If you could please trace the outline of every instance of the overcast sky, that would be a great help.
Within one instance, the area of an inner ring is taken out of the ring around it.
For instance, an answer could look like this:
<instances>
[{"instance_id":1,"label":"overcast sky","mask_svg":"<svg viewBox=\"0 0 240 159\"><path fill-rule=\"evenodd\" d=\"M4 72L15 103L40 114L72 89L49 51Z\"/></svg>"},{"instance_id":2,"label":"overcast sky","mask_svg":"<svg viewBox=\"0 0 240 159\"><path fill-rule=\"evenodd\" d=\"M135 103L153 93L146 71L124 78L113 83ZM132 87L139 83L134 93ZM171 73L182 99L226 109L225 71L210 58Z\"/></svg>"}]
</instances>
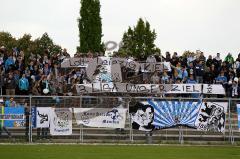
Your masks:
<instances>
[{"instance_id":1,"label":"overcast sky","mask_svg":"<svg viewBox=\"0 0 240 159\"><path fill-rule=\"evenodd\" d=\"M186 50L194 51L199 49L203 51L208 55L210 54L214 55L218 52L224 54L231 52L235 57L240 51L240 0L101 0L101 14L103 21L103 41L113 41L120 42L123 33L128 27L136 24L137 20L141 17L149 21L151 25L156 31L158 35L156 44L163 52L168 51L172 52L176 51L180 53ZM1 4L0 15L0 31L8 31L14 36L19 38L25 33L30 33L35 38L40 36L45 32L49 33L55 42L63 47L66 47L71 54L75 54L75 49L78 44L78 26L77 19L79 16L80 0L0 0Z\"/></svg>"}]
</instances>

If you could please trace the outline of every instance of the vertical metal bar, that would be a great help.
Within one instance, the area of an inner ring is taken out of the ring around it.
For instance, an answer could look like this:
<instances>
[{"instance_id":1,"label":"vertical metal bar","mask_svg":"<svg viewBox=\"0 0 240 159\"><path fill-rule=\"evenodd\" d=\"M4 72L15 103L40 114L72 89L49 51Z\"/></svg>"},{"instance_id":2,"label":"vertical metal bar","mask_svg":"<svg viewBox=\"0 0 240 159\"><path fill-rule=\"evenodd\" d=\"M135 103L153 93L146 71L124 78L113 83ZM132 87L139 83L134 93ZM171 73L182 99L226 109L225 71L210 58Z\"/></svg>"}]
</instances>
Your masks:
<instances>
[{"instance_id":1,"label":"vertical metal bar","mask_svg":"<svg viewBox=\"0 0 240 159\"><path fill-rule=\"evenodd\" d=\"M81 129L81 125L79 125L79 140L80 144L82 140L81 134L82 135ZM79 103L79 108L81 108L81 100L82 96L80 94ZM77 119L75 120L79 120L76 118L77 116L76 114L75 118Z\"/></svg>"},{"instance_id":2,"label":"vertical metal bar","mask_svg":"<svg viewBox=\"0 0 240 159\"><path fill-rule=\"evenodd\" d=\"M80 142L83 143L83 125L81 123L80 128ZM80 95L80 108L82 108L82 95Z\"/></svg>"},{"instance_id":3,"label":"vertical metal bar","mask_svg":"<svg viewBox=\"0 0 240 159\"><path fill-rule=\"evenodd\" d=\"M234 137L232 124L231 111L231 100L229 97L229 108L228 106L229 110L229 124L230 134L231 132L230 136L230 140L232 145L234 144ZM234 107L235 107L235 106L234 105Z\"/></svg>"},{"instance_id":4,"label":"vertical metal bar","mask_svg":"<svg viewBox=\"0 0 240 159\"><path fill-rule=\"evenodd\" d=\"M183 144L183 133L182 126L179 126L179 143L182 144ZM179 99L179 104L181 101L181 99ZM177 115L179 115L178 113ZM179 108L179 105L178 106Z\"/></svg>"},{"instance_id":5,"label":"vertical metal bar","mask_svg":"<svg viewBox=\"0 0 240 159\"><path fill-rule=\"evenodd\" d=\"M31 114L32 110L31 112L32 106L32 97L30 94L29 99L30 97L29 106L30 104L29 109L29 124L28 122L29 126L28 124L29 128L29 134L28 132L29 140L30 144L32 141L32 112Z\"/></svg>"},{"instance_id":6,"label":"vertical metal bar","mask_svg":"<svg viewBox=\"0 0 240 159\"><path fill-rule=\"evenodd\" d=\"M231 114L230 108L231 102L229 97L228 99L228 128L229 126L228 130L229 132L228 131L229 134L229 138L228 136L230 143L231 141L231 133L232 135L231 130L231 121L230 112Z\"/></svg>"},{"instance_id":7,"label":"vertical metal bar","mask_svg":"<svg viewBox=\"0 0 240 159\"><path fill-rule=\"evenodd\" d=\"M129 105L129 104L131 100L130 98L129 101L127 103L128 114L129 122L129 130L130 142L133 142L134 139L133 136L132 121L132 118L130 112L129 108L130 110Z\"/></svg>"}]
</instances>

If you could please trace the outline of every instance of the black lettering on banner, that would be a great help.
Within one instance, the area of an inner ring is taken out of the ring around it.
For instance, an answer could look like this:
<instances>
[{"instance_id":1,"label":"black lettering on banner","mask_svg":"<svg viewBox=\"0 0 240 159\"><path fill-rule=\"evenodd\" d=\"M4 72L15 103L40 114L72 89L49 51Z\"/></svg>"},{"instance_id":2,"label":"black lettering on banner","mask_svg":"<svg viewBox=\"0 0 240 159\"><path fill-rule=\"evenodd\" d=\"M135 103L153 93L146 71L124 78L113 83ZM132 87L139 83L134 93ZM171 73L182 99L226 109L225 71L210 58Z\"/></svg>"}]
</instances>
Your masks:
<instances>
[{"instance_id":1,"label":"black lettering on banner","mask_svg":"<svg viewBox=\"0 0 240 159\"><path fill-rule=\"evenodd\" d=\"M110 85L108 83L104 83L103 85L102 83L102 91L106 91L107 92L111 91Z\"/></svg>"},{"instance_id":2,"label":"black lettering on banner","mask_svg":"<svg viewBox=\"0 0 240 159\"><path fill-rule=\"evenodd\" d=\"M83 85L78 85L79 91L81 93L90 93L85 89L87 88Z\"/></svg>"},{"instance_id":3,"label":"black lettering on banner","mask_svg":"<svg viewBox=\"0 0 240 159\"><path fill-rule=\"evenodd\" d=\"M112 92L118 92L119 88L117 86L115 82L113 85Z\"/></svg>"},{"instance_id":4,"label":"black lettering on banner","mask_svg":"<svg viewBox=\"0 0 240 159\"><path fill-rule=\"evenodd\" d=\"M144 92L148 93L149 92L146 87L147 86L139 86L138 84L137 88L137 92L139 92L144 93Z\"/></svg>"},{"instance_id":5,"label":"black lettering on banner","mask_svg":"<svg viewBox=\"0 0 240 159\"><path fill-rule=\"evenodd\" d=\"M171 85L171 91L176 91L180 92L182 90L178 89L178 85Z\"/></svg>"},{"instance_id":6,"label":"black lettering on banner","mask_svg":"<svg viewBox=\"0 0 240 159\"><path fill-rule=\"evenodd\" d=\"M193 92L191 90L191 86L190 85L186 85L186 92Z\"/></svg>"},{"instance_id":7,"label":"black lettering on banner","mask_svg":"<svg viewBox=\"0 0 240 159\"><path fill-rule=\"evenodd\" d=\"M131 91L135 93L136 92L137 93L138 92L137 89L137 85L133 84L132 86L131 84Z\"/></svg>"},{"instance_id":8,"label":"black lettering on banner","mask_svg":"<svg viewBox=\"0 0 240 159\"><path fill-rule=\"evenodd\" d=\"M126 90L127 92L131 92L132 90L132 84L126 84Z\"/></svg>"},{"instance_id":9,"label":"black lettering on banner","mask_svg":"<svg viewBox=\"0 0 240 159\"><path fill-rule=\"evenodd\" d=\"M157 86L158 85L151 85L150 88L150 92L153 93L157 93L157 88L156 90Z\"/></svg>"},{"instance_id":10,"label":"black lettering on banner","mask_svg":"<svg viewBox=\"0 0 240 159\"><path fill-rule=\"evenodd\" d=\"M151 68L150 67L151 64L149 63L145 63L143 64L144 68L144 72L145 71L149 72Z\"/></svg>"},{"instance_id":11,"label":"black lettering on banner","mask_svg":"<svg viewBox=\"0 0 240 159\"><path fill-rule=\"evenodd\" d=\"M166 92L165 87L165 85L159 85L159 88L160 92Z\"/></svg>"},{"instance_id":12,"label":"black lettering on banner","mask_svg":"<svg viewBox=\"0 0 240 159\"><path fill-rule=\"evenodd\" d=\"M213 90L212 85L208 85L207 88L207 93L210 93L211 94Z\"/></svg>"}]
</instances>

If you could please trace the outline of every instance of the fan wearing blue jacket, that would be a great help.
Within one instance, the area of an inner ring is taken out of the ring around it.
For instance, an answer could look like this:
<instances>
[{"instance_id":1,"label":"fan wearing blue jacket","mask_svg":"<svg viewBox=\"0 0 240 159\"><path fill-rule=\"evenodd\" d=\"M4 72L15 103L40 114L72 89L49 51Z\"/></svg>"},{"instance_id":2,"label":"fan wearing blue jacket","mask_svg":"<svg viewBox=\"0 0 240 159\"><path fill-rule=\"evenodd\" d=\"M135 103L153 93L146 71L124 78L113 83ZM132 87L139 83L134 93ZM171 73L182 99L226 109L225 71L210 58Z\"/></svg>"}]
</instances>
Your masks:
<instances>
[{"instance_id":1,"label":"fan wearing blue jacket","mask_svg":"<svg viewBox=\"0 0 240 159\"><path fill-rule=\"evenodd\" d=\"M22 76L23 77L19 79L19 83L18 87L19 85L19 90L21 95L28 95L29 87L29 82L24 73Z\"/></svg>"}]
</instances>

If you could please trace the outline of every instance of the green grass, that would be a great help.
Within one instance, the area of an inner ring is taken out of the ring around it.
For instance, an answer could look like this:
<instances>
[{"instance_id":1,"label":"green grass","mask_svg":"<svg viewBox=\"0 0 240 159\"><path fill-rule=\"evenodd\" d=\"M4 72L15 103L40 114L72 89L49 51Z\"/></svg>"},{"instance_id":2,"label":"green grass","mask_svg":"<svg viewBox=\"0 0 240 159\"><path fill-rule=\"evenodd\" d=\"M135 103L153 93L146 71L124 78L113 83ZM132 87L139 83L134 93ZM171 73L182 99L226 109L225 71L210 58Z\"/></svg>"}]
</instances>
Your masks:
<instances>
[{"instance_id":1,"label":"green grass","mask_svg":"<svg viewBox=\"0 0 240 159\"><path fill-rule=\"evenodd\" d=\"M119 146L93 145L0 145L0 159L240 159L240 147L216 147L208 146L204 147L194 146L141 146L136 145L130 146Z\"/></svg>"}]
</instances>

